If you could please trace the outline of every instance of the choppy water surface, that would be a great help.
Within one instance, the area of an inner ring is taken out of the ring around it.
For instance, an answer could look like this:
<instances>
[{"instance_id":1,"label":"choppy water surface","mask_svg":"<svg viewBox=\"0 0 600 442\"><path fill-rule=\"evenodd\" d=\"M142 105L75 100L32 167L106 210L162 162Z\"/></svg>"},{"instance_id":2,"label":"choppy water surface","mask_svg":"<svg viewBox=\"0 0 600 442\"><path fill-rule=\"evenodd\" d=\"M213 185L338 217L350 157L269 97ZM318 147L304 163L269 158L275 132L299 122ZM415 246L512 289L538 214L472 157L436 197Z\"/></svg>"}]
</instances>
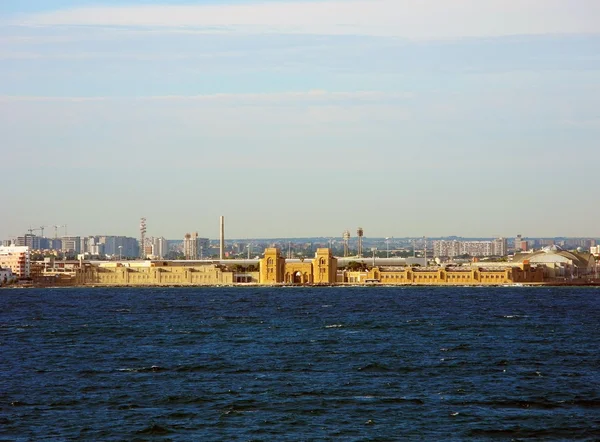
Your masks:
<instances>
[{"instance_id":1,"label":"choppy water surface","mask_svg":"<svg viewBox=\"0 0 600 442\"><path fill-rule=\"evenodd\" d=\"M421 439L432 440L596 440L600 439L600 289L586 288L175 288L167 289L64 289L0 290L0 440L380 440Z\"/></svg>"}]
</instances>

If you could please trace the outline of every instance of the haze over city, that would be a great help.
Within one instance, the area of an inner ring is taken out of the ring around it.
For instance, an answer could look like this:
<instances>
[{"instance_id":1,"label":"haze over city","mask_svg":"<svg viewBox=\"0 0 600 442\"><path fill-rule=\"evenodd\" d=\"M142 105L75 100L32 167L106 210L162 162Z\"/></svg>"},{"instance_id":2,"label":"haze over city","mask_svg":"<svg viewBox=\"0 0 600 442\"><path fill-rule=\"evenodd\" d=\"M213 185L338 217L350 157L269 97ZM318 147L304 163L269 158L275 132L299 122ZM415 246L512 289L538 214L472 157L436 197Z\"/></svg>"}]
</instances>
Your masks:
<instances>
[{"instance_id":1,"label":"haze over city","mask_svg":"<svg viewBox=\"0 0 600 442\"><path fill-rule=\"evenodd\" d=\"M0 239L23 234L29 226L69 225L69 233L138 235L139 217L148 218L148 234L180 239L189 230L216 239L219 215L226 215L228 238L340 236L344 230L364 226L366 237L419 236L512 237L519 233L532 236L598 236L599 207L597 197L600 148L599 83L600 3L594 0L460 0L262 1L176 2L68 1L0 2L0 185L3 190Z\"/></svg>"}]
</instances>

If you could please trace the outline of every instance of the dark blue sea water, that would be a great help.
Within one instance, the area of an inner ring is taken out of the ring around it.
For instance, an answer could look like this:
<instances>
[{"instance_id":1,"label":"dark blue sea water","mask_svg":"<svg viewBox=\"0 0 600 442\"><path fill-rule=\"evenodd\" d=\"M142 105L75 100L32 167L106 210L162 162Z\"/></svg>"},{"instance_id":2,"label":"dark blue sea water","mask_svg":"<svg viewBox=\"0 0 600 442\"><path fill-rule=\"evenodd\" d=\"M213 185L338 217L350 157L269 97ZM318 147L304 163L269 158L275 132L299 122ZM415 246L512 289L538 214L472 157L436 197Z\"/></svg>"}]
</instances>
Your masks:
<instances>
[{"instance_id":1,"label":"dark blue sea water","mask_svg":"<svg viewBox=\"0 0 600 442\"><path fill-rule=\"evenodd\" d=\"M600 440L600 289L591 288L277 288L61 289L0 290L0 440L31 441L56 440L292 441L491 440Z\"/></svg>"}]
</instances>

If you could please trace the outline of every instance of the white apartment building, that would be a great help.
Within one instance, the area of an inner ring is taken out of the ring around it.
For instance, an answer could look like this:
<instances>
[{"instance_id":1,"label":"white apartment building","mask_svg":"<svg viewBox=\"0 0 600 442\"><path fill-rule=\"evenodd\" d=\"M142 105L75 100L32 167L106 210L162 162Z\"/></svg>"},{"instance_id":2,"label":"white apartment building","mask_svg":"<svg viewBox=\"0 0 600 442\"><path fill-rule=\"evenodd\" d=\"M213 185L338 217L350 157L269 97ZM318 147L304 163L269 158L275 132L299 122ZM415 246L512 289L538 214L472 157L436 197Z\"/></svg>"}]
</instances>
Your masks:
<instances>
[{"instance_id":1,"label":"white apartment building","mask_svg":"<svg viewBox=\"0 0 600 442\"><path fill-rule=\"evenodd\" d=\"M495 256L506 256L508 253L508 240L505 238L500 237L492 241L492 255Z\"/></svg>"},{"instance_id":2,"label":"white apartment building","mask_svg":"<svg viewBox=\"0 0 600 442\"><path fill-rule=\"evenodd\" d=\"M454 240L450 241L446 240L433 241L433 247L434 257L449 257L451 258L462 255L469 255L474 257L497 256L505 256L507 253L507 240L504 238L499 238L492 241L462 241Z\"/></svg>"},{"instance_id":3,"label":"white apartment building","mask_svg":"<svg viewBox=\"0 0 600 442\"><path fill-rule=\"evenodd\" d=\"M30 277L31 272L30 249L26 246L0 246L0 268L7 268L11 270L13 274L19 278L26 278Z\"/></svg>"},{"instance_id":4,"label":"white apartment building","mask_svg":"<svg viewBox=\"0 0 600 442\"><path fill-rule=\"evenodd\" d=\"M462 248L461 246L462 254L467 254L474 257L479 257L492 256L492 241L466 241L462 243Z\"/></svg>"},{"instance_id":5,"label":"white apartment building","mask_svg":"<svg viewBox=\"0 0 600 442\"><path fill-rule=\"evenodd\" d=\"M434 257L454 257L458 256L462 254L461 249L461 242L456 240L449 241L443 240L433 241L433 251Z\"/></svg>"},{"instance_id":6,"label":"white apartment building","mask_svg":"<svg viewBox=\"0 0 600 442\"><path fill-rule=\"evenodd\" d=\"M152 243L152 255L157 259L164 259L168 253L168 248L167 241L163 236L158 238L153 238Z\"/></svg>"},{"instance_id":7,"label":"white apartment building","mask_svg":"<svg viewBox=\"0 0 600 442\"><path fill-rule=\"evenodd\" d=\"M198 233L191 234L187 233L184 238L183 246L183 250L184 254L186 260L194 260L198 259Z\"/></svg>"}]
</instances>

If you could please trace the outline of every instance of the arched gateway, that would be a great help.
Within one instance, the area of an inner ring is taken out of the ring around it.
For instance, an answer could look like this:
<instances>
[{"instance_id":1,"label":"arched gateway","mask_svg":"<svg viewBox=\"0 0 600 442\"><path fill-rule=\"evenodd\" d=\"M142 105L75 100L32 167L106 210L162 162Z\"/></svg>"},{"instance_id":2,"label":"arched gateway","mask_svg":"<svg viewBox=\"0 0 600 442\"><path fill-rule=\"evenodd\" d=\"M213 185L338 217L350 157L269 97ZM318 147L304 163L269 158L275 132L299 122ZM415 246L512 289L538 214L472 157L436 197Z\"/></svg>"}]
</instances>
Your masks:
<instances>
[{"instance_id":1,"label":"arched gateway","mask_svg":"<svg viewBox=\"0 0 600 442\"><path fill-rule=\"evenodd\" d=\"M336 282L337 268L337 260L332 254L330 249L324 248L317 249L314 260L294 259L287 260L281 256L281 251L277 248L266 248L264 257L260 262L260 282L264 284L331 284Z\"/></svg>"}]
</instances>

